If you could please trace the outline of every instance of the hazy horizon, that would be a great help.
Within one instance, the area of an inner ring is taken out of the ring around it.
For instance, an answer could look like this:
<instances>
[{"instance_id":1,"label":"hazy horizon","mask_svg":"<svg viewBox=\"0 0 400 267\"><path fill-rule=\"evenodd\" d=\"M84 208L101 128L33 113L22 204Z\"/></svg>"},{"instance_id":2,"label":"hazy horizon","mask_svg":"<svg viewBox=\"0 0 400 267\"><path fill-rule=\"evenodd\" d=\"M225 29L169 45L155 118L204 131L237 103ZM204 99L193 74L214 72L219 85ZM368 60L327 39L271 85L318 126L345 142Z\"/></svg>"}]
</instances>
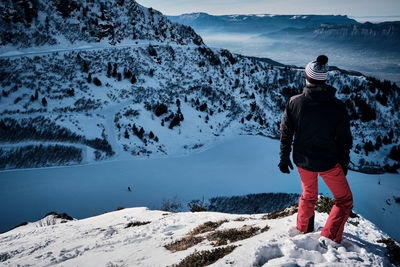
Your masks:
<instances>
[{"instance_id":1,"label":"hazy horizon","mask_svg":"<svg viewBox=\"0 0 400 267\"><path fill-rule=\"evenodd\" d=\"M337 14L347 15L352 17L375 16L391 16L393 17L400 16L400 1L396 0L377 1L369 0L356 0L352 1L342 0L333 1L319 0L302 0L299 4L299 0L288 0L277 2L258 0L222 0L220 1L206 0L200 2L192 0L138 0L138 3L146 7L151 7L161 12L166 15L178 15L188 13L205 12L209 14L216 15L247 14L270 14L293 15L291 14L305 15L316 14L314 15Z\"/></svg>"},{"instance_id":2,"label":"hazy horizon","mask_svg":"<svg viewBox=\"0 0 400 267\"><path fill-rule=\"evenodd\" d=\"M256 15L266 15L275 16L284 15L289 16L294 15L292 16L301 15L328 15L326 16L332 15L336 16L338 15L347 16L347 17L355 20L361 23L367 22L376 23L385 22L400 21L400 15L392 16L352 16L345 14L270 14L264 13L232 14L212 14L205 12L191 12L189 13L184 13L176 15L168 14L163 14L166 16L177 16L189 14L204 13L205 13L212 16L226 16L245 15L249 15L247 16Z\"/></svg>"},{"instance_id":3,"label":"hazy horizon","mask_svg":"<svg viewBox=\"0 0 400 267\"><path fill-rule=\"evenodd\" d=\"M316 43L312 46L308 45L302 45L300 41L288 40L280 40L257 34L233 33L202 30L197 31L204 40L205 44L213 48L224 48L239 54L264 58L269 58L283 64L291 65L295 65L299 67L304 67L307 63L321 54L326 54L329 58L330 65L339 67L343 69L357 71L369 76L374 76L380 79L386 79L400 84L400 65L394 62L400 57L397 53L386 51L387 52L377 51L373 52L367 49L354 49L345 46L337 47L327 44Z\"/></svg>"}]
</instances>

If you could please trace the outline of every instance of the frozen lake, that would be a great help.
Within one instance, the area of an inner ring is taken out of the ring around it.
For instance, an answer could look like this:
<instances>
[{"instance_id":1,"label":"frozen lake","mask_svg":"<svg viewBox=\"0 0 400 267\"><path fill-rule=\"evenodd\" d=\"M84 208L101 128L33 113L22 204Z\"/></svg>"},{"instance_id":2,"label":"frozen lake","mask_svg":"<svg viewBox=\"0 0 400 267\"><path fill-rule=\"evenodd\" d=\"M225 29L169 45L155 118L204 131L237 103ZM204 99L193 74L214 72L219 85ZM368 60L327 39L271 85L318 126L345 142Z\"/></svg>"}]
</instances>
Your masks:
<instances>
[{"instance_id":1,"label":"frozen lake","mask_svg":"<svg viewBox=\"0 0 400 267\"><path fill-rule=\"evenodd\" d=\"M154 209L160 209L163 199L171 199L176 195L184 204L190 200L220 196L244 195L251 193L278 192L301 193L301 186L297 171L287 175L282 174L277 167L279 159L279 141L259 136L240 136L227 139L202 152L187 156L140 160L125 160L102 162L96 164L62 167L5 171L0 172L0 233L24 221L35 221L51 211L65 212L75 218L83 218L114 210L117 206L128 207L144 206ZM350 172L348 178L354 197L354 210L372 221L393 237L400 239L400 229L395 225L400 215L400 204L394 202L393 196L400 197L400 175L387 174L383 175L368 175ZM320 192L332 196L324 183L320 180ZM387 198L392 200L390 205L386 203ZM132 187L132 192L128 191L127 186ZM377 184L380 179L381 185Z\"/></svg>"}]
</instances>

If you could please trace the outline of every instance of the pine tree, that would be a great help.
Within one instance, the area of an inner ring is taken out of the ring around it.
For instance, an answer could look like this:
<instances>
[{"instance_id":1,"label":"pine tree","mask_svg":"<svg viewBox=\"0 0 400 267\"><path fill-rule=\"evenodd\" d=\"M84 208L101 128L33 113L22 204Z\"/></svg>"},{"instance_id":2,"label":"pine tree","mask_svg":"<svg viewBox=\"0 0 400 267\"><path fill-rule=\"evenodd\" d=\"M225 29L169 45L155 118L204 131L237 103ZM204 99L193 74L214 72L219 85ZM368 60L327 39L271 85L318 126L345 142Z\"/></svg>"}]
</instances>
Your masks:
<instances>
[{"instance_id":1,"label":"pine tree","mask_svg":"<svg viewBox=\"0 0 400 267\"><path fill-rule=\"evenodd\" d=\"M107 69L107 77L110 78L111 77L112 67L111 62L108 62Z\"/></svg>"},{"instance_id":2,"label":"pine tree","mask_svg":"<svg viewBox=\"0 0 400 267\"><path fill-rule=\"evenodd\" d=\"M154 137L154 133L151 131L150 130L149 137L151 139L155 138Z\"/></svg>"},{"instance_id":3,"label":"pine tree","mask_svg":"<svg viewBox=\"0 0 400 267\"><path fill-rule=\"evenodd\" d=\"M379 150L381 148L382 144L382 140L380 136L378 136L376 140L376 142L374 148L375 150Z\"/></svg>"},{"instance_id":4,"label":"pine tree","mask_svg":"<svg viewBox=\"0 0 400 267\"><path fill-rule=\"evenodd\" d=\"M83 60L83 72L87 73L89 69L89 68L88 64L86 60Z\"/></svg>"},{"instance_id":5,"label":"pine tree","mask_svg":"<svg viewBox=\"0 0 400 267\"><path fill-rule=\"evenodd\" d=\"M131 84L135 84L137 80L136 79L135 75L132 75L131 82Z\"/></svg>"},{"instance_id":6,"label":"pine tree","mask_svg":"<svg viewBox=\"0 0 400 267\"><path fill-rule=\"evenodd\" d=\"M47 101L45 97L43 97L42 100L42 104L43 106L47 106Z\"/></svg>"},{"instance_id":7,"label":"pine tree","mask_svg":"<svg viewBox=\"0 0 400 267\"><path fill-rule=\"evenodd\" d=\"M389 133L389 138L391 142L394 136L394 133L392 128Z\"/></svg>"},{"instance_id":8,"label":"pine tree","mask_svg":"<svg viewBox=\"0 0 400 267\"><path fill-rule=\"evenodd\" d=\"M138 136L141 140L143 137L145 132L143 128L142 126L138 133Z\"/></svg>"},{"instance_id":9,"label":"pine tree","mask_svg":"<svg viewBox=\"0 0 400 267\"><path fill-rule=\"evenodd\" d=\"M112 73L112 77L116 78L117 76L117 69L118 71L117 63L114 63L113 72Z\"/></svg>"},{"instance_id":10,"label":"pine tree","mask_svg":"<svg viewBox=\"0 0 400 267\"><path fill-rule=\"evenodd\" d=\"M174 127L178 125L179 125L180 121L181 121L180 118L179 114L176 114L173 118L169 126L169 129L173 129L173 127Z\"/></svg>"},{"instance_id":11,"label":"pine tree","mask_svg":"<svg viewBox=\"0 0 400 267\"><path fill-rule=\"evenodd\" d=\"M45 23L45 28L48 32L49 28L49 20L48 16L46 16Z\"/></svg>"},{"instance_id":12,"label":"pine tree","mask_svg":"<svg viewBox=\"0 0 400 267\"><path fill-rule=\"evenodd\" d=\"M390 152L389 156L390 158L399 162L400 162L400 146L393 146Z\"/></svg>"},{"instance_id":13,"label":"pine tree","mask_svg":"<svg viewBox=\"0 0 400 267\"><path fill-rule=\"evenodd\" d=\"M125 68L124 69L124 79L130 79L132 76L132 72L129 70Z\"/></svg>"},{"instance_id":14,"label":"pine tree","mask_svg":"<svg viewBox=\"0 0 400 267\"><path fill-rule=\"evenodd\" d=\"M157 106L155 109L155 115L158 117L168 112L168 107L164 104L162 103L158 105Z\"/></svg>"},{"instance_id":15,"label":"pine tree","mask_svg":"<svg viewBox=\"0 0 400 267\"><path fill-rule=\"evenodd\" d=\"M68 89L67 88L67 92L68 96L73 97L75 94L74 89L72 88Z\"/></svg>"},{"instance_id":16,"label":"pine tree","mask_svg":"<svg viewBox=\"0 0 400 267\"><path fill-rule=\"evenodd\" d=\"M101 86L102 84L100 80L96 77L93 78L93 83L97 86Z\"/></svg>"}]
</instances>

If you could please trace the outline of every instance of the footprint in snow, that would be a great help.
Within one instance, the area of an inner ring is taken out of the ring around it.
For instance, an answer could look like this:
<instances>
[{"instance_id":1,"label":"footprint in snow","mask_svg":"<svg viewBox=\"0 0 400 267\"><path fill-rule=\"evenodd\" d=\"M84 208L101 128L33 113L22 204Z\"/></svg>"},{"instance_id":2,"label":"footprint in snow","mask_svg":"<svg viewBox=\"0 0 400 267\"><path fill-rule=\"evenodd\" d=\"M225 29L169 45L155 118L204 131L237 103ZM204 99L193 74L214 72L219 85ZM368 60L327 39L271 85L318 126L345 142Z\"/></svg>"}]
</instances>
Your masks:
<instances>
[{"instance_id":1,"label":"footprint in snow","mask_svg":"<svg viewBox=\"0 0 400 267\"><path fill-rule=\"evenodd\" d=\"M271 245L260 247L256 252L256 258L254 263L253 266L262 266L269 261L273 259L282 257L284 256L281 250L278 245L274 244L275 245Z\"/></svg>"},{"instance_id":2,"label":"footprint in snow","mask_svg":"<svg viewBox=\"0 0 400 267\"><path fill-rule=\"evenodd\" d=\"M113 236L113 235L117 233L118 232L114 229L112 228L110 229L109 229L104 232L104 236L105 238L109 238Z\"/></svg>"},{"instance_id":3,"label":"footprint in snow","mask_svg":"<svg viewBox=\"0 0 400 267\"><path fill-rule=\"evenodd\" d=\"M173 226L169 226L164 229L163 232L168 232L178 230L186 227L184 226L186 225L171 225Z\"/></svg>"},{"instance_id":4,"label":"footprint in snow","mask_svg":"<svg viewBox=\"0 0 400 267\"><path fill-rule=\"evenodd\" d=\"M321 253L327 252L325 251L327 250L320 246L318 239L320 235L319 234L315 234L311 233L303 236L297 236L299 237L292 240L296 247L302 249L309 251L317 251Z\"/></svg>"}]
</instances>

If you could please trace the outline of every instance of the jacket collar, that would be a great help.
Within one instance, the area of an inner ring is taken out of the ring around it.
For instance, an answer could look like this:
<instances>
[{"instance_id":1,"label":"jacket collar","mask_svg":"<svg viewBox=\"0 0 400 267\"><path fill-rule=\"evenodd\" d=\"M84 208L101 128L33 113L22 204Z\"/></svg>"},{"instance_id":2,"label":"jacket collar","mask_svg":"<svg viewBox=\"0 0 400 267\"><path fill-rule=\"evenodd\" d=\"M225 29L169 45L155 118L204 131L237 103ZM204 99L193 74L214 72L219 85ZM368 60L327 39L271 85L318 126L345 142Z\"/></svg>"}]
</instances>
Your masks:
<instances>
[{"instance_id":1,"label":"jacket collar","mask_svg":"<svg viewBox=\"0 0 400 267\"><path fill-rule=\"evenodd\" d=\"M315 85L311 84L313 85L308 85L304 87L303 94L307 97L312 99L313 100L322 101L326 101L334 98L335 97L336 89L333 87L329 85L323 84L319 85Z\"/></svg>"}]
</instances>

